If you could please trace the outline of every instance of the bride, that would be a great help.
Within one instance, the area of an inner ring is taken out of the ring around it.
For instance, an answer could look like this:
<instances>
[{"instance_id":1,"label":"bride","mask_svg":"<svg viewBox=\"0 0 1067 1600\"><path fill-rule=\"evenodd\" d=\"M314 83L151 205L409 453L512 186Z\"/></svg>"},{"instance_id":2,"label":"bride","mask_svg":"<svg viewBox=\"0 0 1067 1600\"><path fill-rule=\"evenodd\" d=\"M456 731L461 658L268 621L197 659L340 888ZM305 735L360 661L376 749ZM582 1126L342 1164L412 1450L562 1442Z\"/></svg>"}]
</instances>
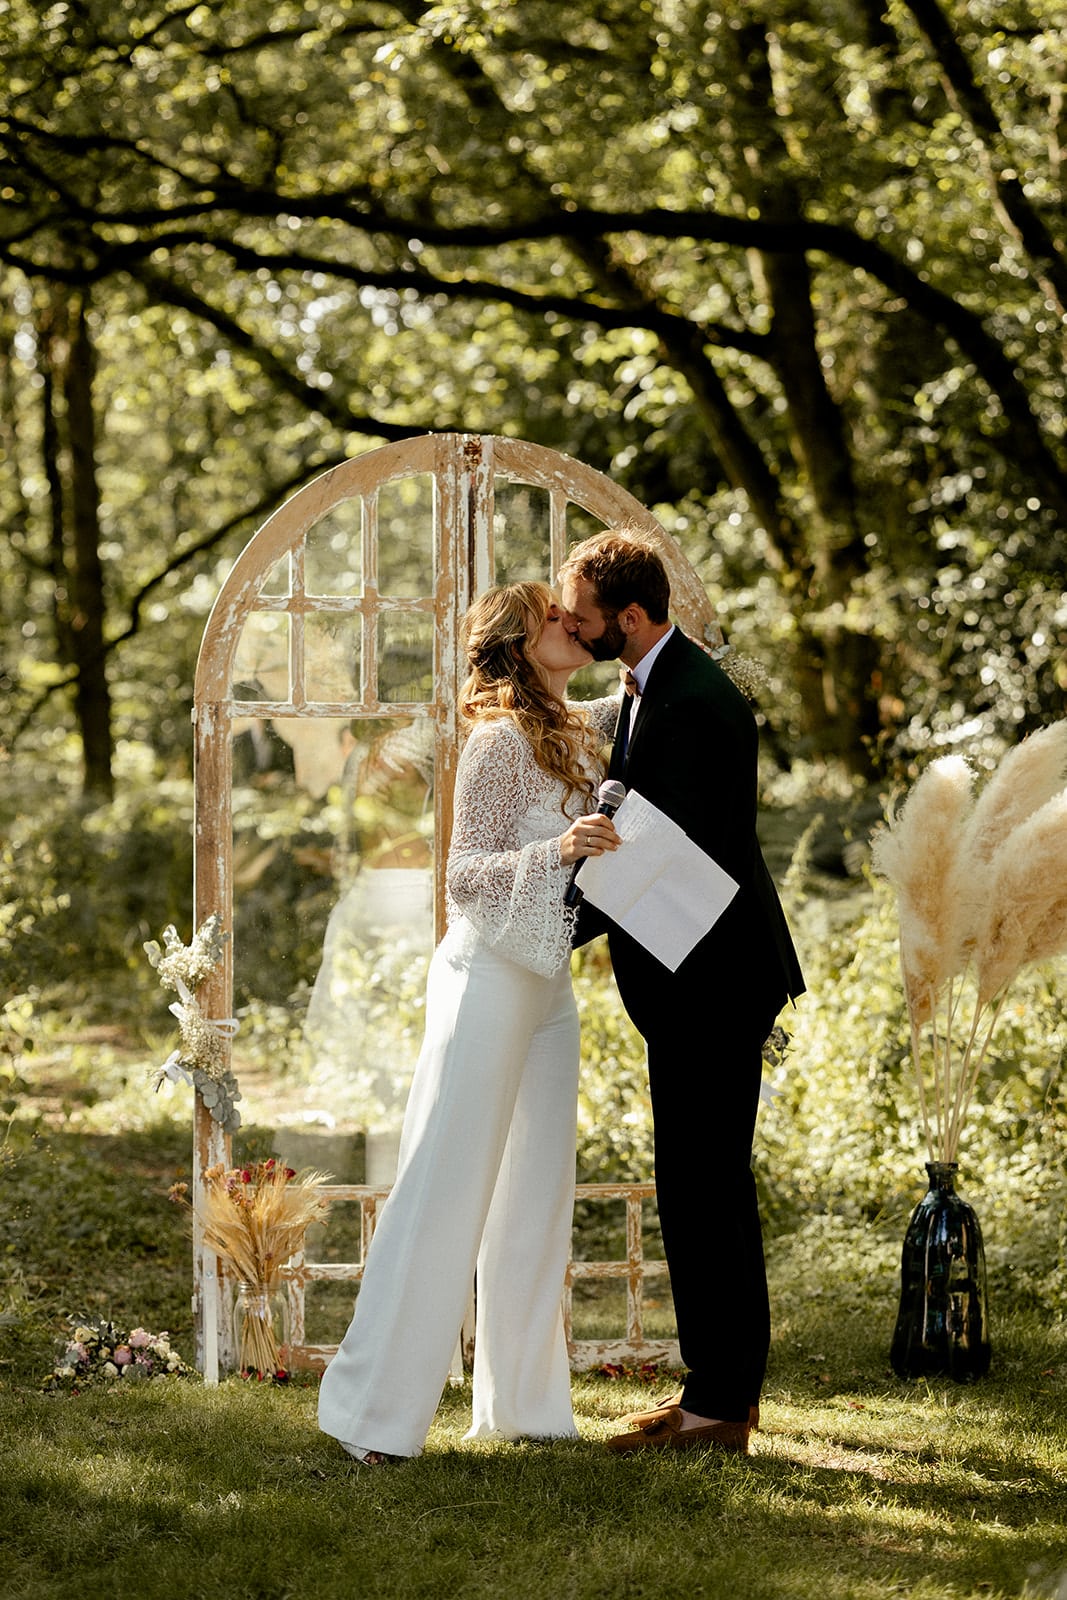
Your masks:
<instances>
[{"instance_id":1,"label":"bride","mask_svg":"<svg viewBox=\"0 0 1067 1600\"><path fill-rule=\"evenodd\" d=\"M457 771L454 825L446 872L447 930L433 957L427 980L425 1034L404 1119L397 1176L371 1243L351 1325L321 1381L319 1425L357 1459L372 1464L420 1453L444 1387L476 1270L477 1302L471 1438L575 1437L561 1304L573 1209L579 1040L569 966L574 915L563 903L572 864L618 846L613 823L594 811L598 749L614 728L619 701L565 702L566 684L591 655L564 629L560 606L547 585L525 581L488 590L470 607L463 634L470 675L461 692L461 711L471 729Z\"/></svg>"}]
</instances>

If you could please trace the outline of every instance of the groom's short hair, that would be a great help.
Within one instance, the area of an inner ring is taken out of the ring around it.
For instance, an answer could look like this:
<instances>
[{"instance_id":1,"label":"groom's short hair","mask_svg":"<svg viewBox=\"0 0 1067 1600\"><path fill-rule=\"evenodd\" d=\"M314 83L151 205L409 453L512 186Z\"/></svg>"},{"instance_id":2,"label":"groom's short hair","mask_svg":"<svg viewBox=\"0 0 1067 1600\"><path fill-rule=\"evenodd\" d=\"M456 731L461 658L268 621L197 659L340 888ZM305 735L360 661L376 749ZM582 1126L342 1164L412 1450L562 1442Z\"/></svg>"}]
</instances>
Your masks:
<instances>
[{"instance_id":1,"label":"groom's short hair","mask_svg":"<svg viewBox=\"0 0 1067 1600\"><path fill-rule=\"evenodd\" d=\"M602 611L616 616L631 603L641 605L652 623L665 623L668 619L670 592L669 579L662 560L652 544L639 535L623 529L609 528L573 547L560 569L559 575L586 580L595 592L598 606Z\"/></svg>"}]
</instances>

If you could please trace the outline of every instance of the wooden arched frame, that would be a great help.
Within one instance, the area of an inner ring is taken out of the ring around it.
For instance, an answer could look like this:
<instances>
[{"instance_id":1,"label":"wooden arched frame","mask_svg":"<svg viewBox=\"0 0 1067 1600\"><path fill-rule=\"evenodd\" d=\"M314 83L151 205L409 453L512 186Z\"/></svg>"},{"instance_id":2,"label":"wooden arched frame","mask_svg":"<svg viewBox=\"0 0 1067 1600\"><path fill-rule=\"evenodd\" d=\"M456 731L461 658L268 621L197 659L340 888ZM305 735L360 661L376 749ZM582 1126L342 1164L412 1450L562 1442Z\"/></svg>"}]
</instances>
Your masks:
<instances>
[{"instance_id":1,"label":"wooden arched frame","mask_svg":"<svg viewBox=\"0 0 1067 1600\"><path fill-rule=\"evenodd\" d=\"M194 925L217 912L226 930L233 928L232 728L235 718L428 716L434 727L435 936L440 938L444 924L444 868L451 828L453 790L459 743L455 701L464 672L457 652L460 624L470 601L495 581L494 492L498 478L544 490L548 498L550 579L567 554L569 506L574 505L605 526L624 525L657 541L670 575L674 614L685 630L716 649L723 641L703 587L674 540L636 499L602 474L570 457L530 443L493 436L442 434L417 437L369 452L321 475L283 504L250 539L222 587L205 628L194 687ZM432 579L426 595L397 600L378 592L377 502L384 484L422 475L433 481ZM384 704L377 698L377 619L389 610L431 613L434 621L433 693L430 702ZM363 671L359 699L326 702L309 699L304 668L304 627L307 617L324 611L352 613L360 619ZM346 597L309 594L305 580L305 539L315 524L344 502L361 501L361 593ZM255 612L285 613L289 620L289 687L285 699L245 701L234 697L235 663L244 625ZM194 1306L198 1358L209 1377L232 1359L214 1261L194 1239ZM205 1167L229 1159L229 1140L196 1096L193 1191L197 1193ZM232 1015L233 950L227 941L222 962L199 992L204 1017L221 1020ZM287 586L267 581L286 557L290 568Z\"/></svg>"}]
</instances>

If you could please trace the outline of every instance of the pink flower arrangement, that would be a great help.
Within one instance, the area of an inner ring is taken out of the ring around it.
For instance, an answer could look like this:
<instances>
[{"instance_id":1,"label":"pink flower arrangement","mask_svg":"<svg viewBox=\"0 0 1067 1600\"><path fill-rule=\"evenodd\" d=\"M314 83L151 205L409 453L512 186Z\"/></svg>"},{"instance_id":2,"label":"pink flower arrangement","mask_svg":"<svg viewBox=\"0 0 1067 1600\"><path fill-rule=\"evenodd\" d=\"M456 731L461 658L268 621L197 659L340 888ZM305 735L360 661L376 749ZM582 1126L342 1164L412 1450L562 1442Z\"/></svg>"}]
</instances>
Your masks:
<instances>
[{"instance_id":1,"label":"pink flower arrangement","mask_svg":"<svg viewBox=\"0 0 1067 1600\"><path fill-rule=\"evenodd\" d=\"M120 1380L130 1382L173 1376L189 1376L190 1370L170 1344L168 1332L155 1334L137 1327L128 1336L109 1321L88 1319L71 1321L72 1335L61 1343L58 1361L43 1382L45 1391L77 1394L89 1386Z\"/></svg>"}]
</instances>

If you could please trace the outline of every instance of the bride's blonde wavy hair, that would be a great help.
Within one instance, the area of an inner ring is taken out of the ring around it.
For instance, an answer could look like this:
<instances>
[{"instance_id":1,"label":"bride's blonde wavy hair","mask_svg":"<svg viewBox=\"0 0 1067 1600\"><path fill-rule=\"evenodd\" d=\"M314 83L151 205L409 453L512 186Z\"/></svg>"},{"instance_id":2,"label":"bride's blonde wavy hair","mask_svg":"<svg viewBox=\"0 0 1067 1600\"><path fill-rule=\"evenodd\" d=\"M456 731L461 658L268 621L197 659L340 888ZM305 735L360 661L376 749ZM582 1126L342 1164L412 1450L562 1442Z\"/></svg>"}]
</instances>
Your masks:
<instances>
[{"instance_id":1,"label":"bride's blonde wavy hair","mask_svg":"<svg viewBox=\"0 0 1067 1600\"><path fill-rule=\"evenodd\" d=\"M485 717L509 717L529 741L539 768L564 783L563 807L574 794L595 795L595 785L585 766L595 754L588 722L550 689L538 664L528 655L529 647L538 641L555 598L547 584L529 581L500 586L484 592L471 606L464 621L463 642L471 672L461 690L459 706L462 717L470 723Z\"/></svg>"}]
</instances>

